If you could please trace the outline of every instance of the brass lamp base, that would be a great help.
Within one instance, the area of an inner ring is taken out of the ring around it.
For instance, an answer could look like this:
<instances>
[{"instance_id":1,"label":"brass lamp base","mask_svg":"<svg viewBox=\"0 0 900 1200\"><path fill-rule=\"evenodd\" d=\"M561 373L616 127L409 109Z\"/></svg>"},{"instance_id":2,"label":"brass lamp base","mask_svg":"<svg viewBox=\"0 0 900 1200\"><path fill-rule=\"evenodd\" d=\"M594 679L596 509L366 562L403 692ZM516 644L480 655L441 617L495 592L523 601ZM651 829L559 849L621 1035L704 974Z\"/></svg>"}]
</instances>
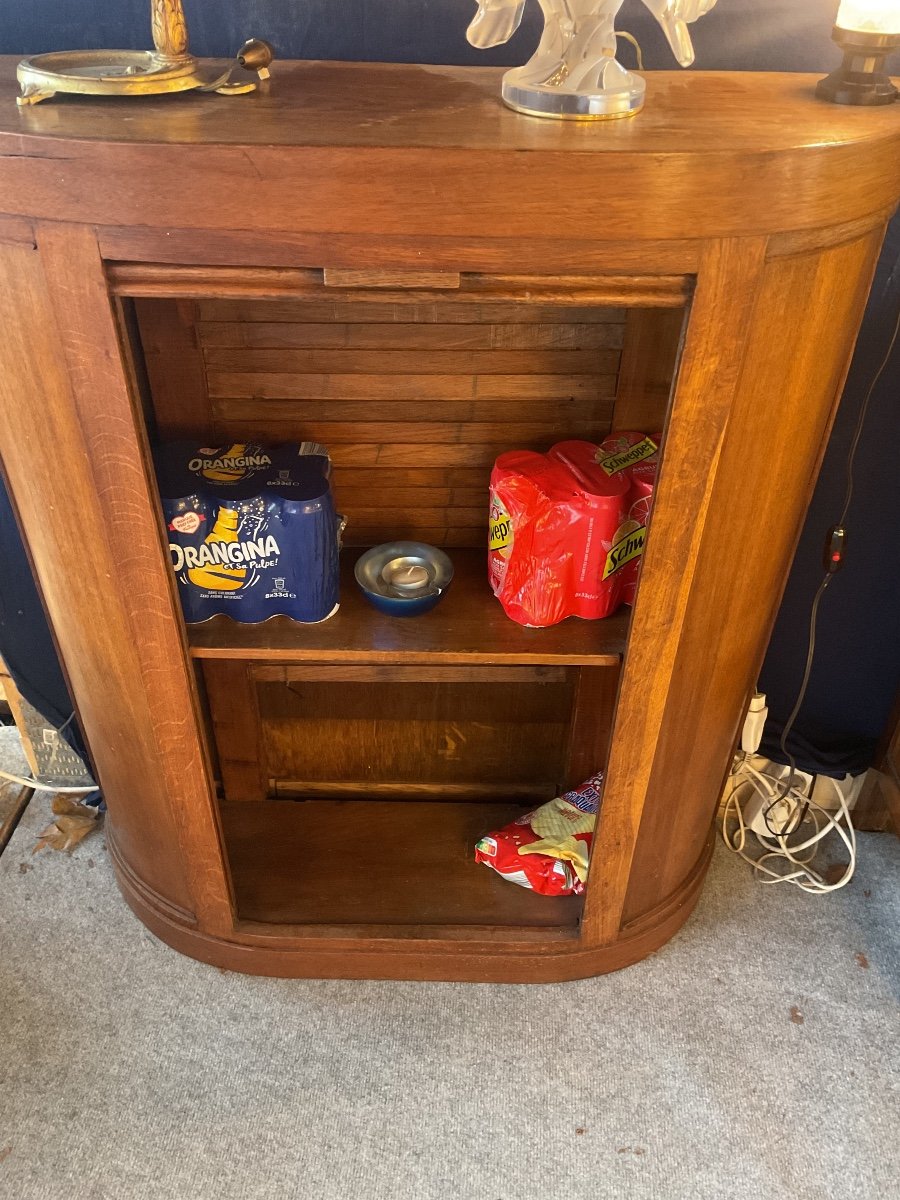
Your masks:
<instances>
[{"instance_id":1,"label":"brass lamp base","mask_svg":"<svg viewBox=\"0 0 900 1200\"><path fill-rule=\"evenodd\" d=\"M247 41L223 72L220 64L198 59L189 54L170 56L154 51L113 50L69 51L46 53L22 60L17 68L17 78L23 93L16 99L20 106L33 105L61 93L119 96L155 95L193 90L212 91L227 95L243 94L255 90L257 83L251 80L232 80L231 75L239 68L256 72L259 79L267 79L274 54L269 44L255 38Z\"/></svg>"}]
</instances>

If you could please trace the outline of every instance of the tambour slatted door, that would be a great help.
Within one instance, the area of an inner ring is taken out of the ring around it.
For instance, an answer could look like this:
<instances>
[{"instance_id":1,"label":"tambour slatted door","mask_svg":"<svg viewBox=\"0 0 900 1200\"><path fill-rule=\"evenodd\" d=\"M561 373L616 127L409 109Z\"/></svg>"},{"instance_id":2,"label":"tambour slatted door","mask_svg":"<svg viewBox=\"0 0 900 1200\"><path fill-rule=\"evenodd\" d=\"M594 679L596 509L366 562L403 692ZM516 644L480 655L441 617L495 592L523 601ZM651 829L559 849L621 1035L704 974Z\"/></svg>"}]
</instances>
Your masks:
<instances>
[{"instance_id":1,"label":"tambour slatted door","mask_svg":"<svg viewBox=\"0 0 900 1200\"><path fill-rule=\"evenodd\" d=\"M321 299L278 302L211 300L175 306L150 299L136 304L163 437L169 408L178 411L177 432L184 432L183 351L188 346L204 401L193 406L190 433L219 440L316 440L325 444L333 457L337 503L348 518L347 545L367 545L402 536L451 547L484 546L487 484L493 459L510 447L544 449L555 440L576 435L599 440L610 430L625 329L625 313L622 309L463 300L401 303Z\"/></svg>"}]
</instances>

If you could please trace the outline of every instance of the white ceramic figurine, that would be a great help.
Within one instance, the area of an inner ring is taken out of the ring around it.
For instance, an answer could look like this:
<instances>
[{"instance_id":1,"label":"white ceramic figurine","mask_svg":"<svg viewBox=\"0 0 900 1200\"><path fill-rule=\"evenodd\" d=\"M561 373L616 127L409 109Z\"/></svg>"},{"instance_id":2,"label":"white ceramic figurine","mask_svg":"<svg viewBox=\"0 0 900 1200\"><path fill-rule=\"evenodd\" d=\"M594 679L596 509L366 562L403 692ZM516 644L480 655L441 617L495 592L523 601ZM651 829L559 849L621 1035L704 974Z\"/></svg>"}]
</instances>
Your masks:
<instances>
[{"instance_id":1,"label":"white ceramic figurine","mask_svg":"<svg viewBox=\"0 0 900 1200\"><path fill-rule=\"evenodd\" d=\"M626 70L616 59L615 19L625 0L538 0L544 15L544 30L536 52L529 62L504 74L502 97L512 108L536 115L579 119L628 116L638 112L643 105L645 84L641 76ZM680 65L687 67L694 61L694 53L688 25L712 9L717 0L642 0L660 24ZM479 0L477 13L467 32L468 41L477 48L488 48L508 41L520 24L527 0Z\"/></svg>"}]
</instances>

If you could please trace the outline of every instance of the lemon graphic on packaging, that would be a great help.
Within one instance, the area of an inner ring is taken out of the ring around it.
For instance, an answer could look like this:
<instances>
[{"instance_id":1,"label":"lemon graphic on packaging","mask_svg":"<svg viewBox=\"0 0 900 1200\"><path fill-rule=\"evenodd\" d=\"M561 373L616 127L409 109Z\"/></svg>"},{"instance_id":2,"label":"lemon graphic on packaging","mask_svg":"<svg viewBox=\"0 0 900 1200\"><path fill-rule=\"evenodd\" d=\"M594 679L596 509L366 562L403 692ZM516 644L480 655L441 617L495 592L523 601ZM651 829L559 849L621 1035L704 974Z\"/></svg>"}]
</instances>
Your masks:
<instances>
[{"instance_id":1,"label":"lemon graphic on packaging","mask_svg":"<svg viewBox=\"0 0 900 1200\"><path fill-rule=\"evenodd\" d=\"M227 591L238 591L245 583L248 572L246 566L233 566L216 561L203 566L189 569L187 573L189 582L193 585L206 590ZM203 545L238 543L239 515L237 510L221 506L219 510L213 530L205 540Z\"/></svg>"}]
</instances>

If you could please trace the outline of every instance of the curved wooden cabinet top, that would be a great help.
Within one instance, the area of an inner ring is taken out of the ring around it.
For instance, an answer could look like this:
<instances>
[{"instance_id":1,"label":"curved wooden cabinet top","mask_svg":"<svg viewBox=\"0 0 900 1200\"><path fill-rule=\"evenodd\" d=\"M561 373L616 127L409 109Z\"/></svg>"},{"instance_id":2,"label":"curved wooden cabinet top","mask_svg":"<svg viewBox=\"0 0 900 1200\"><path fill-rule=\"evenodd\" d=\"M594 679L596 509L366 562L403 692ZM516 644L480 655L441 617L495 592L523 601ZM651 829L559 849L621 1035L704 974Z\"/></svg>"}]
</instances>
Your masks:
<instances>
[{"instance_id":1,"label":"curved wooden cabinet top","mask_svg":"<svg viewBox=\"0 0 900 1200\"><path fill-rule=\"evenodd\" d=\"M900 191L900 108L851 108L829 105L814 98L814 75L650 72L646 110L638 118L596 125L543 121L514 114L499 101L500 72L495 69L328 63L277 63L271 84L257 94L234 99L202 95L124 100L60 97L34 108L16 110L15 58L0 59L0 210L10 215L116 226L219 230L285 231L495 239L542 237L678 241L805 231L861 221L892 208Z\"/></svg>"}]
</instances>

